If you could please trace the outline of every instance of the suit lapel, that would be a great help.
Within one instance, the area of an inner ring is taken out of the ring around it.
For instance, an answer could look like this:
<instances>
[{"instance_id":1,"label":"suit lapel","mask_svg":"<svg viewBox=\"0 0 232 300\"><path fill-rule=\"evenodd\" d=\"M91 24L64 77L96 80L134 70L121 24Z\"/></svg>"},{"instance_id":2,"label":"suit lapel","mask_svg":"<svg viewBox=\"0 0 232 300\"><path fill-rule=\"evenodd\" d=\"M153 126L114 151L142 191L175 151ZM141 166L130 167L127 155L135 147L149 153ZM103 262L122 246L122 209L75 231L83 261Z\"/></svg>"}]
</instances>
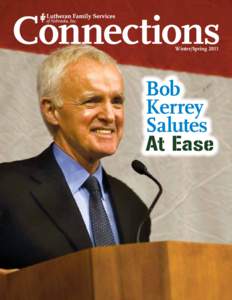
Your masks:
<instances>
[{"instance_id":1,"label":"suit lapel","mask_svg":"<svg viewBox=\"0 0 232 300\"><path fill-rule=\"evenodd\" d=\"M113 177L109 176L104 172L104 178L105 182L108 187L108 190L110 194L111 203L113 208L114 214L117 224L118 231L120 239L120 243L127 243L134 242L134 231L136 231L136 228L133 228L129 226L128 218L128 214L127 199L125 199L126 195L122 188L118 185L117 181L115 181Z\"/></svg>"},{"instance_id":2,"label":"suit lapel","mask_svg":"<svg viewBox=\"0 0 232 300\"><path fill-rule=\"evenodd\" d=\"M91 247L92 245L90 238L79 210L71 193L63 175L53 155L51 147L50 147L37 157L37 161L39 168L37 166L36 171L31 174L31 178L34 182L31 192L33 197L59 230L62 231L67 240L71 243L74 249L78 250Z\"/></svg>"}]
</instances>

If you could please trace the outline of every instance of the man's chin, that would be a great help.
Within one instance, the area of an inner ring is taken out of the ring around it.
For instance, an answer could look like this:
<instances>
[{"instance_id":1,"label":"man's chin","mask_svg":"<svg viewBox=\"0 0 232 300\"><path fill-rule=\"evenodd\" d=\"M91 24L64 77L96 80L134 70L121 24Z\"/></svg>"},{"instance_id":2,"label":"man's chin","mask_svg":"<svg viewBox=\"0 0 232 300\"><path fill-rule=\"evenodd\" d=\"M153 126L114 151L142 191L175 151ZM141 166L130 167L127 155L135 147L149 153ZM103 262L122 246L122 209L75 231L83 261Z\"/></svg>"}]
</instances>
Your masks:
<instances>
[{"instance_id":1,"label":"man's chin","mask_svg":"<svg viewBox=\"0 0 232 300\"><path fill-rule=\"evenodd\" d=\"M115 149L103 149L95 153L95 156L99 159L109 156L113 155L115 153L117 149L117 148Z\"/></svg>"}]
</instances>

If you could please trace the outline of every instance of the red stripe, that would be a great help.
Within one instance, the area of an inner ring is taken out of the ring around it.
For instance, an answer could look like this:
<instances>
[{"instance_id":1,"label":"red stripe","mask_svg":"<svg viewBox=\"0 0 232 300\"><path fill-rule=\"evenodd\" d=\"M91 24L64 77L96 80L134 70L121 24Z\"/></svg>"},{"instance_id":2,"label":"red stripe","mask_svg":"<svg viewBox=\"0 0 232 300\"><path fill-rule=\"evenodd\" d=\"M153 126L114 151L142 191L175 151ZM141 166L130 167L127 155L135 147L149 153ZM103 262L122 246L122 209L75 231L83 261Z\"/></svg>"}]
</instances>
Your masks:
<instances>
[{"instance_id":1,"label":"red stripe","mask_svg":"<svg viewBox=\"0 0 232 300\"><path fill-rule=\"evenodd\" d=\"M144 45L140 43L136 45L129 45L125 44L113 45L106 44L98 47L107 51L115 57L121 64L128 64L172 70L218 75L232 77L232 61L231 57L232 49L231 24L232 1L226 0L217 1L215 0L193 0L185 1L175 0L141 1L135 4L134 0L120 0L109 1L107 0L96 2L82 0L76 1L49 1L45 0L35 1L28 0L23 2L17 1L13 3L8 0L1 0L0 9L0 47L32 52L39 53L47 53L61 45L56 44L51 46L43 45L41 42L36 45L22 45L15 38L13 34L13 27L17 19L28 14L34 16L42 13L59 14L73 14L71 13L83 14L87 13L92 14L112 14L116 15L116 19L112 21L108 21L104 20L100 21L93 20L89 21L77 21L78 26L86 24L100 24L104 28L111 23L120 25L122 28L129 24L136 24L140 25L142 19L147 19L150 25L160 24L161 28L169 24L174 24L179 26L187 24L200 24L203 28L208 24L219 24L219 31L221 39L219 43L219 52L200 52L196 53L182 52L175 51L175 46L165 45ZM39 27L29 22L23 29L23 34L29 39L33 39ZM156 14L160 14L161 18L160 22L155 22L152 17ZM139 32L133 34L133 38L141 38Z\"/></svg>"}]
</instances>

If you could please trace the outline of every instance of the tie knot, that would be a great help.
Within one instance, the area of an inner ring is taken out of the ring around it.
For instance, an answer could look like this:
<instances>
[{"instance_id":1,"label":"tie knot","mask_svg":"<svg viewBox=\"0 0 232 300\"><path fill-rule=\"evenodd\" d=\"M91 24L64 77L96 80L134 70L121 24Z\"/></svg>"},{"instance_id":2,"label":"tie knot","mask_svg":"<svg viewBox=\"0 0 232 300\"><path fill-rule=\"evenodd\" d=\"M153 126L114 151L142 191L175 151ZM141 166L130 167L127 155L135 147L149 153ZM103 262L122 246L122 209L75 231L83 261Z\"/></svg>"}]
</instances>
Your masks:
<instances>
[{"instance_id":1,"label":"tie knot","mask_svg":"<svg viewBox=\"0 0 232 300\"><path fill-rule=\"evenodd\" d=\"M84 182L83 186L88 190L90 194L96 194L96 193L100 195L101 195L100 186L97 178L93 176L89 176L85 182Z\"/></svg>"}]
</instances>

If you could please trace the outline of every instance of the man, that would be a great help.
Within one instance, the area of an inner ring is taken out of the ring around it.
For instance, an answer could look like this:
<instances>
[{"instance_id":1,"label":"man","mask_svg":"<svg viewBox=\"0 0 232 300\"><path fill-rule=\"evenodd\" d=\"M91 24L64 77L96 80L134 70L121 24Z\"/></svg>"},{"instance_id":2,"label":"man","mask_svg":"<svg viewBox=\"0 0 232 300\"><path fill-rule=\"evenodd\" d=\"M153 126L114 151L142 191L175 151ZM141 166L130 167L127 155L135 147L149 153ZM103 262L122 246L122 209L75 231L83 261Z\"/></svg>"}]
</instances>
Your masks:
<instances>
[{"instance_id":1,"label":"man","mask_svg":"<svg viewBox=\"0 0 232 300\"><path fill-rule=\"evenodd\" d=\"M100 163L100 159L106 156L114 154L122 137L124 122L124 87L121 73L115 61L107 54L90 46L70 46L53 52L42 64L38 76L38 90L42 115L45 122L54 139L54 143L39 156L29 159L0 165L0 266L5 269L14 268L20 268L69 253L90 247L121 243L131 243L136 241L137 230L147 211L146 207L132 190L128 188L125 184L105 173ZM143 228L141 240L148 241L150 230L150 221ZM91 191L94 184L95 192Z\"/></svg>"}]
</instances>

